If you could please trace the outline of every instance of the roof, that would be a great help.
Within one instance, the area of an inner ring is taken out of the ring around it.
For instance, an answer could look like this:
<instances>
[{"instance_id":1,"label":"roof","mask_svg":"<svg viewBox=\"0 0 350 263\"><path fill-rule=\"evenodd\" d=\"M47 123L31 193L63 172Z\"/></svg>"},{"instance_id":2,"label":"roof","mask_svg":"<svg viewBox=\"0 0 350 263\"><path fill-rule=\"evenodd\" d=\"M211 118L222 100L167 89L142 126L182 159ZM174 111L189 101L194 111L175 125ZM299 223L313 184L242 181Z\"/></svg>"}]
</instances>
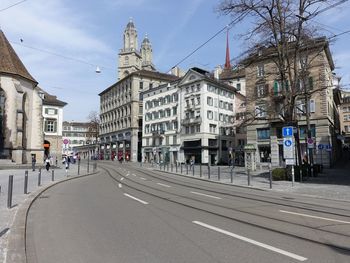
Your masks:
<instances>
[{"instance_id":1,"label":"roof","mask_svg":"<svg viewBox=\"0 0 350 263\"><path fill-rule=\"evenodd\" d=\"M224 69L220 75L219 74L219 79L222 80L228 80L237 78L241 78L245 77L245 69L243 68L238 68L234 69Z\"/></svg>"},{"instance_id":2,"label":"roof","mask_svg":"<svg viewBox=\"0 0 350 263\"><path fill-rule=\"evenodd\" d=\"M326 37L319 37L317 38L311 38L305 41L304 46L301 47L301 52L310 50L314 50L318 48L322 48L322 50L324 50L328 60L330 66L333 71L334 69L334 64L331 53L329 47L329 42ZM277 56L276 49L276 47L271 46L269 47L262 47L257 49L257 51L253 52L246 58L241 61L241 64L246 65L248 65L252 63L256 63L267 59L270 59ZM290 44L290 51L294 50L293 49L293 44L296 44L292 42ZM261 51L261 55L259 54Z\"/></svg>"},{"instance_id":3,"label":"roof","mask_svg":"<svg viewBox=\"0 0 350 263\"><path fill-rule=\"evenodd\" d=\"M174 75L162 73L155 71L146 70L142 69L131 73L125 77L114 84L110 86L106 89L97 95L99 95L100 96L105 93L109 91L109 90L125 80L134 76L142 77L146 77L151 79L168 81L170 82L178 79L180 78Z\"/></svg>"},{"instance_id":4,"label":"roof","mask_svg":"<svg viewBox=\"0 0 350 263\"><path fill-rule=\"evenodd\" d=\"M35 83L37 85L38 83L30 74L27 70L22 62L10 44L2 30L0 30L0 73L2 73L21 77Z\"/></svg>"}]
</instances>

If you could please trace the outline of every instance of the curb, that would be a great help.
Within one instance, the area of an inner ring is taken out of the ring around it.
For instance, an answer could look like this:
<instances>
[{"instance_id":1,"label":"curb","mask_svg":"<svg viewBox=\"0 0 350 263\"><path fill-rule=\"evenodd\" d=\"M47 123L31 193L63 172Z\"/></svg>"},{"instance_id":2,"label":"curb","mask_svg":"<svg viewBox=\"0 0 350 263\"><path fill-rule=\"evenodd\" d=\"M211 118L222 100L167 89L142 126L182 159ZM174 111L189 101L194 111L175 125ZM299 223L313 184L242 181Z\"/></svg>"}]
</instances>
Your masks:
<instances>
[{"instance_id":1,"label":"curb","mask_svg":"<svg viewBox=\"0 0 350 263\"><path fill-rule=\"evenodd\" d=\"M263 189L252 186L249 186L239 185L223 182L218 181L214 181L207 179L199 177L193 176L189 176L184 174L180 174L169 171L163 171L155 169L152 169L152 171L154 171L164 173L171 174L187 178L195 179L197 180L204 181L212 183L225 185L230 186L243 188L247 189L251 189L259 191L269 191L269 189ZM141 170L140 167L136 167L136 169Z\"/></svg>"},{"instance_id":2,"label":"curb","mask_svg":"<svg viewBox=\"0 0 350 263\"><path fill-rule=\"evenodd\" d=\"M9 232L7 250L4 263L27 263L26 250L26 228L27 216L30 208L36 199L44 192L52 187L64 182L101 173L98 170L97 172L66 178L46 186L42 189L38 189L37 191L30 194L19 207L14 217L13 223Z\"/></svg>"}]
</instances>

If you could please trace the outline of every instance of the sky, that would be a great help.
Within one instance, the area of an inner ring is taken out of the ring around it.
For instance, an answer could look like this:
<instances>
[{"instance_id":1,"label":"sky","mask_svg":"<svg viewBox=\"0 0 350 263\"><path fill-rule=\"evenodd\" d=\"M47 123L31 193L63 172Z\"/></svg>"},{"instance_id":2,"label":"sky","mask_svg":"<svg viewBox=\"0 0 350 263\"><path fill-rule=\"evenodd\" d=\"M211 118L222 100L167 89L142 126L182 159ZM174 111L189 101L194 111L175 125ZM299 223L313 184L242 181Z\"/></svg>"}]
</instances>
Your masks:
<instances>
[{"instance_id":1,"label":"sky","mask_svg":"<svg viewBox=\"0 0 350 263\"><path fill-rule=\"evenodd\" d=\"M138 34L139 48L145 35L150 39L153 50L153 61L158 71L167 72L180 61L230 22L230 17L221 15L215 11L220 0L73 0L26 0L19 4L7 9L6 8L22 0L0 0L0 26L31 75L38 81L41 88L69 104L64 107L64 121L86 121L90 112L95 111L99 112L99 94L117 81L117 55L123 44L123 32L130 18L134 21ZM185 70L196 66L212 71L218 65L225 64L226 33L222 32L197 52L178 66ZM350 8L350 0L340 6L327 11L314 21L328 37L350 29L350 20L348 16ZM341 82L350 92L350 51L349 47L350 34L345 34L338 37L331 45L331 50L336 67L335 72L343 78ZM230 28L229 42L231 58L237 57L245 51L246 43L238 37L250 24L242 24ZM102 70L98 75L95 71L97 66Z\"/></svg>"}]
</instances>

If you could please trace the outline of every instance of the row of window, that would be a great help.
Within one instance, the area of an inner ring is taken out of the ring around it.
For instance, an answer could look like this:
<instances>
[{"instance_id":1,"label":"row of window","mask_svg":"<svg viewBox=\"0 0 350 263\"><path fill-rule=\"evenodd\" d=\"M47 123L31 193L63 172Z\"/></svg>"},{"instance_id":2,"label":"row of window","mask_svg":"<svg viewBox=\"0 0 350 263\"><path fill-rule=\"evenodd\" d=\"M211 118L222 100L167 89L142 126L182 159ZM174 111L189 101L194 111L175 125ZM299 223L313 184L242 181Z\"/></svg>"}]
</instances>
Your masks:
<instances>
[{"instance_id":1,"label":"row of window","mask_svg":"<svg viewBox=\"0 0 350 263\"><path fill-rule=\"evenodd\" d=\"M101 114L101 122L103 123L115 120L116 119L121 119L127 116L131 115L131 105L129 105L127 106L121 107L113 111L107 113Z\"/></svg>"},{"instance_id":2,"label":"row of window","mask_svg":"<svg viewBox=\"0 0 350 263\"><path fill-rule=\"evenodd\" d=\"M350 106L343 106L342 109L344 113L349 112L350 112Z\"/></svg>"},{"instance_id":3,"label":"row of window","mask_svg":"<svg viewBox=\"0 0 350 263\"><path fill-rule=\"evenodd\" d=\"M218 120L222 122L229 123L233 123L235 118L233 117L235 116L230 116L227 114L219 113L219 115L217 111L214 112L210 110L208 110L207 113L207 117L209 120L213 120L213 118L216 122Z\"/></svg>"},{"instance_id":4,"label":"row of window","mask_svg":"<svg viewBox=\"0 0 350 263\"><path fill-rule=\"evenodd\" d=\"M297 81L296 90L298 92L302 92L306 89L308 90L312 90L314 85L313 82L313 77L308 77L306 80L302 81L303 80L299 80ZM289 91L289 81L285 81L285 83L283 83L279 80L275 80L273 84L273 95L275 96L280 95L285 89L285 91ZM261 83L256 85L255 94L257 98L266 97L269 93L269 85L265 83Z\"/></svg>"},{"instance_id":5,"label":"row of window","mask_svg":"<svg viewBox=\"0 0 350 263\"><path fill-rule=\"evenodd\" d=\"M259 128L261 129L257 129L257 137L259 140L270 139L270 128ZM304 126L299 126L299 138L305 138L307 135L307 126L303 125ZM316 137L316 127L313 123L310 127L311 135L312 137ZM276 134L277 138L282 138L282 127L278 128L276 128Z\"/></svg>"},{"instance_id":6,"label":"row of window","mask_svg":"<svg viewBox=\"0 0 350 263\"><path fill-rule=\"evenodd\" d=\"M219 95L230 98L231 99L235 98L234 97L234 94L231 92L223 89L217 88L219 87L212 86L208 84L207 86L207 90L208 92L212 92Z\"/></svg>"},{"instance_id":7,"label":"row of window","mask_svg":"<svg viewBox=\"0 0 350 263\"><path fill-rule=\"evenodd\" d=\"M255 117L258 118L264 118L268 116L268 112L267 105L263 104L260 104L255 106ZM305 100L297 100L295 103L295 112L298 114L302 114L300 115L306 114L306 107ZM314 99L310 99L312 100L309 100L309 112L311 113L315 113L316 111L316 103ZM278 114L282 114L283 116L283 108L280 108L277 113Z\"/></svg>"},{"instance_id":8,"label":"row of window","mask_svg":"<svg viewBox=\"0 0 350 263\"><path fill-rule=\"evenodd\" d=\"M173 130L177 130L178 128L178 123L175 121L171 121L173 122L165 122L150 124L145 125L145 134L151 133L154 132L158 132L160 133Z\"/></svg>"},{"instance_id":9,"label":"row of window","mask_svg":"<svg viewBox=\"0 0 350 263\"><path fill-rule=\"evenodd\" d=\"M177 93L173 93L175 94L164 96L166 97L160 97L162 98L151 100L153 101L148 101L145 103L145 107L146 109L150 109L156 107L169 104L170 103L179 101L178 100L178 95Z\"/></svg>"},{"instance_id":10,"label":"row of window","mask_svg":"<svg viewBox=\"0 0 350 263\"><path fill-rule=\"evenodd\" d=\"M233 103L226 102L221 100L219 100L219 105L218 103L218 99L216 98L212 99L214 98L208 96L207 99L207 104L210 106L218 107L218 105L220 109L223 109L233 111Z\"/></svg>"},{"instance_id":11,"label":"row of window","mask_svg":"<svg viewBox=\"0 0 350 263\"><path fill-rule=\"evenodd\" d=\"M345 114L343 117L344 121L350 121L350 114Z\"/></svg>"},{"instance_id":12,"label":"row of window","mask_svg":"<svg viewBox=\"0 0 350 263\"><path fill-rule=\"evenodd\" d=\"M88 137L88 134L84 133L75 133L63 132L62 136L63 135L65 137Z\"/></svg>"},{"instance_id":13,"label":"row of window","mask_svg":"<svg viewBox=\"0 0 350 263\"><path fill-rule=\"evenodd\" d=\"M171 108L173 109L168 108L164 110L155 111L153 112L149 112L145 114L145 121L157 120L158 119L166 117L176 116L177 114L177 106L173 107Z\"/></svg>"},{"instance_id":14,"label":"row of window","mask_svg":"<svg viewBox=\"0 0 350 263\"><path fill-rule=\"evenodd\" d=\"M87 131L88 129L84 127L75 127L67 126L63 126L63 130L66 131Z\"/></svg>"},{"instance_id":15,"label":"row of window","mask_svg":"<svg viewBox=\"0 0 350 263\"><path fill-rule=\"evenodd\" d=\"M154 146L169 145L173 145L177 144L177 135L174 135L170 136L164 136L164 140L163 138L147 138L145 139L146 143L145 147L146 146Z\"/></svg>"},{"instance_id":16,"label":"row of window","mask_svg":"<svg viewBox=\"0 0 350 263\"><path fill-rule=\"evenodd\" d=\"M185 88L186 94L197 92L201 91L200 90L200 84L198 83L195 85L188 86Z\"/></svg>"}]
</instances>

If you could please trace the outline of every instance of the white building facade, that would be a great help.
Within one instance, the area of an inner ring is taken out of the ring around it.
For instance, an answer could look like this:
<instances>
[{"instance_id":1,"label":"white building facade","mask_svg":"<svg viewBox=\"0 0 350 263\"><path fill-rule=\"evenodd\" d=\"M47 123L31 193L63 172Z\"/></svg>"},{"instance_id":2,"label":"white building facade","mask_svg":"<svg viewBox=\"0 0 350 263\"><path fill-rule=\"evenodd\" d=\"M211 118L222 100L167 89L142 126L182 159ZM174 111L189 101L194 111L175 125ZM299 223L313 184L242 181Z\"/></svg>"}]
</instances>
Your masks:
<instances>
[{"instance_id":1,"label":"white building facade","mask_svg":"<svg viewBox=\"0 0 350 263\"><path fill-rule=\"evenodd\" d=\"M173 82L170 84L157 87L153 92L149 91L143 94L144 118L142 147L144 160L153 160L157 162L184 163L194 160L195 163L212 164L226 164L231 162L233 157L233 151L236 145L235 138L235 129L234 131L236 96L237 92L234 88L222 83L215 79L206 71L196 68L191 68L180 81Z\"/></svg>"},{"instance_id":2,"label":"white building facade","mask_svg":"<svg viewBox=\"0 0 350 263\"><path fill-rule=\"evenodd\" d=\"M142 142L142 159L146 162L152 162L161 163L165 162L176 163L178 162L180 147L178 135L179 127L178 109L179 105L179 98L177 84L179 82L173 82L175 83L162 85L142 93L144 114L143 113Z\"/></svg>"},{"instance_id":3,"label":"white building facade","mask_svg":"<svg viewBox=\"0 0 350 263\"><path fill-rule=\"evenodd\" d=\"M62 152L62 148L63 140L62 142L63 122L63 108L67 103L64 102L57 99L57 97L46 93L44 93L43 108L43 119L44 141L44 147L45 151L43 155L52 157L55 159L61 158Z\"/></svg>"}]
</instances>

